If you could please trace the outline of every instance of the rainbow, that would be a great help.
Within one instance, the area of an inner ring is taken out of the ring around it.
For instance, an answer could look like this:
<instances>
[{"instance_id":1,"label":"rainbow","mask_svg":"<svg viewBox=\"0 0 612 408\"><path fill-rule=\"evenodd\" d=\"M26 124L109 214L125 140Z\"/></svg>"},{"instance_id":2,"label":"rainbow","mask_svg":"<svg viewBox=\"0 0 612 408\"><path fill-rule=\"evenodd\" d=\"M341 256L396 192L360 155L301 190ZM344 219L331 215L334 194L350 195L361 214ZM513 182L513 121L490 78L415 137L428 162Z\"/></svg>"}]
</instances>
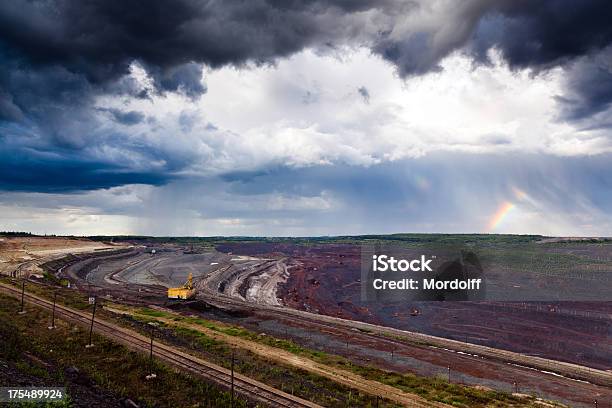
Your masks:
<instances>
[{"instance_id":1,"label":"rainbow","mask_svg":"<svg viewBox=\"0 0 612 408\"><path fill-rule=\"evenodd\" d=\"M488 225L488 231L491 231L495 229L515 206L512 202L504 202L496 212L489 222Z\"/></svg>"}]
</instances>

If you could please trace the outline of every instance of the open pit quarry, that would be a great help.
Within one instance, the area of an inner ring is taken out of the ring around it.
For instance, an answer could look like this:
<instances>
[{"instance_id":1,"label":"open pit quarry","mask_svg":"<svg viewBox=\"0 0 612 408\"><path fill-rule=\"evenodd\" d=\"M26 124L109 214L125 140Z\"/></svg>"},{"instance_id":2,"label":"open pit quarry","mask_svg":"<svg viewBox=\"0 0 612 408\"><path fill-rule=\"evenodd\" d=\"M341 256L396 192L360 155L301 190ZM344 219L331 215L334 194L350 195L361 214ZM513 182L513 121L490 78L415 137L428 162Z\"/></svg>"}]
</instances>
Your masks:
<instances>
[{"instance_id":1,"label":"open pit quarry","mask_svg":"<svg viewBox=\"0 0 612 408\"><path fill-rule=\"evenodd\" d=\"M194 247L185 245L141 242L107 243L67 240L51 244L31 238L18 240L6 239L1 243L2 274L19 277L36 276L46 273L70 283L72 288L129 305L144 305L181 311L234 324L269 335L289 339L308 348L344 356L352 361L398 372L410 372L425 376L449 376L454 382L504 391L531 394L579 407L592 406L593 400L612 401L612 344L610 338L610 304L590 304L567 305L555 312L544 306L460 303L419 305L419 314L413 317L410 312L415 307L382 306L378 308L360 304L358 300L358 246L269 246L254 244L221 244L214 247ZM193 275L198 299L188 302L168 302L165 289L182 285L189 274ZM544 346L537 346L543 336L547 336Z\"/></svg>"}]
</instances>

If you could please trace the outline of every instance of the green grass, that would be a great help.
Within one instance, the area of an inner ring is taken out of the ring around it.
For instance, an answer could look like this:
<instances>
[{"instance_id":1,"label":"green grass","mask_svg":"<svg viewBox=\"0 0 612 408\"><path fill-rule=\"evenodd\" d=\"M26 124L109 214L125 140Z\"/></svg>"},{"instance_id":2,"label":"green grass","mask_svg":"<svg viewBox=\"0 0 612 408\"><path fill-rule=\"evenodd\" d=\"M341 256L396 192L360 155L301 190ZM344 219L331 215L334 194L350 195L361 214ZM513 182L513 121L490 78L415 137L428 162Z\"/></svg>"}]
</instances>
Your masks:
<instances>
[{"instance_id":1,"label":"green grass","mask_svg":"<svg viewBox=\"0 0 612 408\"><path fill-rule=\"evenodd\" d=\"M140 311L141 314L153 317L167 317L168 315L168 313L148 308L142 308Z\"/></svg>"},{"instance_id":2,"label":"green grass","mask_svg":"<svg viewBox=\"0 0 612 408\"><path fill-rule=\"evenodd\" d=\"M235 371L274 387L327 407L344 407L349 406L374 407L376 403L375 397L370 396L336 383L324 377L291 367L271 362L247 350L237 348L235 349L223 342L210 337L195 329L177 326L170 327L162 324L160 330L174 335L187 342L187 347L189 352L226 368L230 368L232 353L235 358ZM247 331L239 328L218 326L197 318L208 328L221 332L246 335ZM398 407L398 405L384 400L379 403L379 407ZM189 318L183 318L191 323L197 319Z\"/></svg>"},{"instance_id":3,"label":"green grass","mask_svg":"<svg viewBox=\"0 0 612 408\"><path fill-rule=\"evenodd\" d=\"M30 362L24 361L17 361L14 366L21 372L35 377L42 378L50 378L49 372L45 368L38 365L35 365Z\"/></svg>"},{"instance_id":4,"label":"green grass","mask_svg":"<svg viewBox=\"0 0 612 408\"><path fill-rule=\"evenodd\" d=\"M26 315L15 315L19 304L18 300L0 295L0 358L10 362L22 373L48 379L56 386L64 386L66 382L63 373L66 367L75 366L93 380L97 387L108 390L118 397L128 397L145 407L173 406L218 407L230 406L230 394L214 385L205 382L197 378L178 372L159 362L155 363L154 370L159 377L153 381L146 381L145 377L149 370L149 362L146 356L128 350L124 347L98 336L94 336L95 348L87 350L84 345L88 342L87 330L57 320L57 330L51 331L46 329L49 317L45 312L28 307ZM38 366L24 358L25 351L57 369L51 372L45 367ZM236 407L247 407L247 402L240 398L236 403ZM57 407L63 405L54 404L49 406ZM68 401L63 406L71 406Z\"/></svg>"},{"instance_id":5,"label":"green grass","mask_svg":"<svg viewBox=\"0 0 612 408\"><path fill-rule=\"evenodd\" d=\"M357 392L325 378L299 370L272 363L244 350L235 350L236 371L277 388L313 401L328 407L346 407L350 396L351 405L374 408L376 401L374 397ZM126 355L118 355L114 349L96 346L110 343L96 336L94 340L97 352L108 365L84 368L95 380L98 385L123 395L135 394L140 396L138 402L150 407L156 400L157 390L148 390L152 395L141 395L141 385L137 385L147 373L146 369L138 369L147 366L147 359L141 355L125 350ZM159 330L163 332L170 332L187 345L180 348L192 354L197 355L229 369L232 349L225 344L217 341L195 330L176 328L171 329L160 323ZM191 390L201 382L194 379L191 385L174 386L175 379L171 369L161 364L156 364L156 371L169 371L163 378L172 380L170 384L165 384L161 389L169 387L176 401L181 401L180 406L188 406L192 404L184 403L180 390ZM150 333L146 323L155 321L155 317L173 317L175 315L152 309L143 309L143 315L137 319L137 330L146 335ZM92 307L86 303L86 297L75 291L60 288L58 298L82 309ZM0 296L0 310L9 314L18 309L18 301ZM134 326L126 323L126 317L117 318L116 314L104 310L100 307L95 315L134 328ZM49 299L49 289L32 283L25 286L29 291ZM78 329L80 345L72 348L82 355L88 355L83 352L87 339L87 330ZM37 311L39 328L49 324L49 315L44 312ZM48 335L46 330L27 334L34 338ZM399 405L381 400L380 407L397 407ZM58 338L67 339L69 343L76 341L74 336L64 334ZM220 398L217 403L203 406L229 406ZM7 307L3 305L2 299L16 306ZM236 334L240 330L230 327L228 332ZM156 406L176 406L159 402ZM135 364L130 363L135 359L141 363ZM0 325L4 321L0 313ZM56 345L50 348L60 348ZM117 374L122 373L123 378Z\"/></svg>"},{"instance_id":6,"label":"green grass","mask_svg":"<svg viewBox=\"0 0 612 408\"><path fill-rule=\"evenodd\" d=\"M199 325L211 330L278 348L329 366L343 369L352 372L370 380L377 381L420 396L431 401L437 401L460 407L527 407L536 406L533 398L516 397L509 393L498 391L481 389L458 384L449 383L446 379L431 377L418 376L410 373L406 374L395 373L370 366L357 365L344 357L306 348L290 340L282 339L261 335L241 327L233 326L200 318L177 316L172 313L143 308L139 311L146 315L150 315L154 312L158 317L162 317L185 323ZM214 340L195 330L187 328L175 328L174 330L184 336L192 336L205 344L214 343L215 347L219 347L219 342Z\"/></svg>"}]
</instances>

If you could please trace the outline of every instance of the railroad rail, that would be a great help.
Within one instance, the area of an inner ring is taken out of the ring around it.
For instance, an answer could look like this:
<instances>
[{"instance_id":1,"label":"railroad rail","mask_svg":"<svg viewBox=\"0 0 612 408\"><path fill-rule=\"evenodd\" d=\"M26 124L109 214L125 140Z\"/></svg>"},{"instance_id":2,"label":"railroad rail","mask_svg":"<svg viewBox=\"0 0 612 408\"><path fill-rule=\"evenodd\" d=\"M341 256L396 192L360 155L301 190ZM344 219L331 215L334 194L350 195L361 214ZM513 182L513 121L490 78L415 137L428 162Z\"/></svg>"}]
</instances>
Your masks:
<instances>
[{"instance_id":1,"label":"railroad rail","mask_svg":"<svg viewBox=\"0 0 612 408\"><path fill-rule=\"evenodd\" d=\"M191 372L227 388L231 387L231 374L230 370L175 349L163 343L153 341L153 355L175 367ZM240 374L234 373L234 390L252 400L257 400L273 407L308 408L323 408L314 403L292 395ZM101 319L94 319L93 331L105 337L118 342L135 351L148 353L150 349L150 339L136 332L105 321ZM56 303L55 312L58 318L88 327L91 323L91 315ZM25 292L23 301L50 311L54 307L52 302L32 294ZM0 284L0 292L15 297L21 297L21 290L5 284Z\"/></svg>"}]
</instances>

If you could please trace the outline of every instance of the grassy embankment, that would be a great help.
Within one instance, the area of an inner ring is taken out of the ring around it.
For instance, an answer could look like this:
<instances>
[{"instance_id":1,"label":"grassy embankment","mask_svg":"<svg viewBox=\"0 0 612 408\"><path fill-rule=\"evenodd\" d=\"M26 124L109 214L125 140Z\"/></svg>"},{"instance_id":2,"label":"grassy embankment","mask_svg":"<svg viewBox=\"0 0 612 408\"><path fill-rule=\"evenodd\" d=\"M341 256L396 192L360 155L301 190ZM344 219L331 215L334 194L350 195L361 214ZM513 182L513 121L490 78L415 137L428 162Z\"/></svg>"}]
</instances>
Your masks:
<instances>
[{"instance_id":1,"label":"grassy embankment","mask_svg":"<svg viewBox=\"0 0 612 408\"><path fill-rule=\"evenodd\" d=\"M161 325L181 336L195 342L200 342L208 346L223 347L222 343L199 331L193 329L193 325L198 325L207 330L241 338L271 347L278 348L327 366L349 371L369 380L372 380L395 387L403 391L419 395L427 400L441 402L460 407L525 407L538 406L535 397L520 397L508 393L451 383L443 378L434 378L419 376L409 373L403 374L387 371L371 366L357 365L343 357L305 348L290 340L276 338L256 333L243 328L200 318L183 316L170 312L154 309L142 308L133 316L144 322L164 320ZM172 324L167 323L168 319L172 320Z\"/></svg>"},{"instance_id":2,"label":"grassy embankment","mask_svg":"<svg viewBox=\"0 0 612 408\"><path fill-rule=\"evenodd\" d=\"M121 398L129 398L143 406L184 406L217 407L230 406L231 394L216 386L176 371L163 364L154 363L154 370L159 377L148 382L145 377L150 371L149 360L143 355L130 351L122 346L98 336L94 337L95 348L85 349L89 337L86 329L56 319L56 329L48 331L49 319L48 313L33 307L27 307L27 313L22 315L16 313L19 308L19 300L0 294L0 359L8 363L13 369L27 377L40 378L47 386L67 386L69 398L65 403L47 404L51 406L72 406L71 397L71 383L67 377L66 369L75 366L83 377L92 382L91 387L94 393L98 389L115 396L117 400ZM241 398L236 400L236 407L247 407L247 402Z\"/></svg>"}]
</instances>

